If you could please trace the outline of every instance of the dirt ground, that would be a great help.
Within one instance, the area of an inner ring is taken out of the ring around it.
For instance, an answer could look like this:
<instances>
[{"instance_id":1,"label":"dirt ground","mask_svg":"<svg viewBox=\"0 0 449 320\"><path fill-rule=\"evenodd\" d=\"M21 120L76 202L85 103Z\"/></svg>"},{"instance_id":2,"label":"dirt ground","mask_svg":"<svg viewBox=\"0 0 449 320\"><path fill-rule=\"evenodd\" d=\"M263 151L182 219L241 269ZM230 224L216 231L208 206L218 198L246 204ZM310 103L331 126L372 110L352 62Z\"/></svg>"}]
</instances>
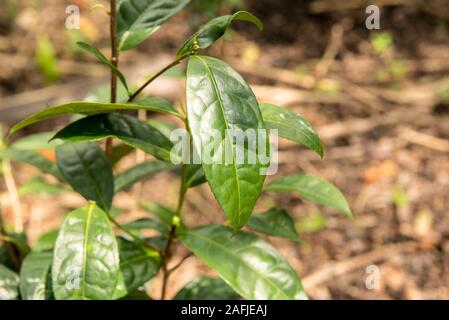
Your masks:
<instances>
[{"instance_id":1,"label":"dirt ground","mask_svg":"<svg viewBox=\"0 0 449 320\"><path fill-rule=\"evenodd\" d=\"M247 78L259 100L275 102L304 115L317 129L326 150L323 161L309 150L284 140L280 141L278 176L304 172L320 175L336 184L346 196L354 214L353 220L326 208L299 200L295 195L264 194L257 205L257 211L276 206L286 209L294 218L304 243L298 244L270 238L298 272L311 299L449 299L449 1L404 1L405 5L389 5L387 0L381 8L381 30L367 30L365 7L358 1L291 1L247 0L243 7L258 16L265 24L265 31L261 33L253 26L241 22L207 53L229 62ZM18 1L10 22L0 13L0 105L34 106L24 98L23 92L43 94L39 89L60 86L66 88L81 79L98 79L107 83L107 74L97 72L90 57L83 56L69 45L70 37L64 28L54 28L64 23L64 1L47 0L33 6L26 1ZM175 17L134 52L124 54L120 63L131 71L138 60L138 69L155 65L172 55L198 22L207 19L199 13L188 11ZM84 202L80 197L70 192L57 196L27 195L21 198L27 234L31 240L60 225L64 213ZM145 182L142 187L119 195L113 203L124 211L119 220L126 221L145 214L137 204L142 200L158 201L175 207L178 179L167 173L162 173ZM225 218L206 184L188 191L184 216L189 225L211 222L224 222ZM47 34L56 52L60 72L59 79L52 83L47 83L33 59L35 48L26 43L35 43L37 34ZM108 21L101 9L89 14L90 0L76 0L82 10L81 31L88 40L106 48L108 38L101 31ZM190 257L173 275L168 295L173 294L196 274L210 272L198 261ZM161 92L175 103L183 98L182 78L165 78L149 89L152 94ZM38 173L26 165L14 165L14 174L19 185ZM6 220L11 221L10 200L1 180L0 197ZM51 122L30 128L29 132L48 130L49 126L60 127L61 122ZM160 278L150 282L148 290L154 297L158 297ZM118 171L135 163L132 154L121 162ZM0 119L6 127L16 120L11 112ZM70 100L73 95L58 91L58 100ZM179 247L173 265L186 253ZM222 5L220 13L228 13L231 8ZM379 281L372 281L378 272Z\"/></svg>"}]
</instances>

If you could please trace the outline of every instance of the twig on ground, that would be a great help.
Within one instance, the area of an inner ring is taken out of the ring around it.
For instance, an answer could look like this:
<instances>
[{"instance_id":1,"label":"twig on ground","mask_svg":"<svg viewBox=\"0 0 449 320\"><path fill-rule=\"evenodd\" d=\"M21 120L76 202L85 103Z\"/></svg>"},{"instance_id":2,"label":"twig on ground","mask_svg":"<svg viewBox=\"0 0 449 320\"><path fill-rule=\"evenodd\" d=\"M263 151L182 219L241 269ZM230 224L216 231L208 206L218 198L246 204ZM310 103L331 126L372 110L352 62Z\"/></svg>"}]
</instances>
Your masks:
<instances>
[{"instance_id":1,"label":"twig on ground","mask_svg":"<svg viewBox=\"0 0 449 320\"><path fill-rule=\"evenodd\" d=\"M399 137L405 140L410 143L415 144L434 150L442 152L449 152L449 140L447 140L419 132L407 127L400 129Z\"/></svg>"},{"instance_id":2,"label":"twig on ground","mask_svg":"<svg viewBox=\"0 0 449 320\"><path fill-rule=\"evenodd\" d=\"M304 277L302 281L305 288L309 290L326 282L335 277L341 276L353 270L365 267L370 264L383 260L388 259L396 255L415 251L418 247L418 243L414 241L408 241L408 242L389 244L369 252L351 258L340 262L332 262L318 270Z\"/></svg>"},{"instance_id":3,"label":"twig on ground","mask_svg":"<svg viewBox=\"0 0 449 320\"><path fill-rule=\"evenodd\" d=\"M343 43L343 39L344 31L343 26L339 23L332 25L330 38L329 43L322 57L316 66L316 71L318 76L321 77L325 76L333 63L334 63L337 55L340 50Z\"/></svg>"}]
</instances>

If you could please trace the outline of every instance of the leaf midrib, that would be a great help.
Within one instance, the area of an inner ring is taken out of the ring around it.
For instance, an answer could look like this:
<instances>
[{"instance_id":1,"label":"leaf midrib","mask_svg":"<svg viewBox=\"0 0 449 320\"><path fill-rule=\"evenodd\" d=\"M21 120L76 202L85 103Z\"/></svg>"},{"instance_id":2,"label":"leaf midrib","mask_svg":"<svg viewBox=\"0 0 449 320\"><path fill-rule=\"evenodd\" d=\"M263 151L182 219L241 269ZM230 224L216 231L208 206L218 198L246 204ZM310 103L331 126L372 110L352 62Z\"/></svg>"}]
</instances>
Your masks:
<instances>
[{"instance_id":1,"label":"leaf midrib","mask_svg":"<svg viewBox=\"0 0 449 320\"><path fill-rule=\"evenodd\" d=\"M280 292L286 299L290 299L290 297L281 289L283 288L278 287L271 279L263 277L263 276L258 270L251 267L246 261L239 259L239 257L219 242L213 239L199 234L192 231L191 231L187 233L189 234L201 238L221 248L230 255L234 257L234 258L242 263L255 273L263 280L276 290L276 291L273 295L273 296Z\"/></svg>"},{"instance_id":2,"label":"leaf midrib","mask_svg":"<svg viewBox=\"0 0 449 320\"><path fill-rule=\"evenodd\" d=\"M211 79L212 84L216 93L217 99L219 103L220 109L227 129L230 129L225 113L223 102L220 92L217 85L215 77L211 69L204 59L199 56L196 56L204 65ZM236 159L233 145L228 134L227 135L225 131L226 140L230 143L232 152L233 160L233 167L235 172L238 200L238 212L237 229L240 225L241 217L242 213L241 207L240 184L240 180L238 172L236 165Z\"/></svg>"},{"instance_id":3,"label":"leaf midrib","mask_svg":"<svg viewBox=\"0 0 449 320\"><path fill-rule=\"evenodd\" d=\"M82 281L82 285L81 294L84 299L85 295L86 274L87 266L87 247L89 238L90 222L93 211L96 205L97 204L93 203L89 205L88 210L86 221L86 224L84 228L84 233L83 246L84 250L83 255L83 262Z\"/></svg>"},{"instance_id":4,"label":"leaf midrib","mask_svg":"<svg viewBox=\"0 0 449 320\"><path fill-rule=\"evenodd\" d=\"M282 128L292 129L295 131L302 133L302 136L307 140L309 144L316 145L314 146L318 147L320 146L319 144L314 142L312 138L310 138L307 134L308 131L304 130L302 130L294 126L289 126L282 122L271 119L268 120L264 119L265 123L272 123L278 125L278 127L284 127ZM319 137L317 133L315 132L310 132L310 134L314 134L319 140Z\"/></svg>"},{"instance_id":5,"label":"leaf midrib","mask_svg":"<svg viewBox=\"0 0 449 320\"><path fill-rule=\"evenodd\" d=\"M272 189L270 190L270 186L269 186L267 187L267 191L280 192L284 192L282 191L278 191L280 189L286 190L290 192L296 192L300 194L300 195L304 197L309 196L316 196L314 197L321 199L319 200L323 202L327 202L326 200L330 198L316 192L312 192L304 188L295 185L291 188L288 188L288 186L280 185L273 184L271 187L274 187L274 190ZM326 205L333 208L334 208L338 210L342 210L345 214L348 214L347 209L337 208L336 207L331 205ZM315 200L311 200L307 199L307 200L311 201ZM305 194L306 196L303 195Z\"/></svg>"}]
</instances>

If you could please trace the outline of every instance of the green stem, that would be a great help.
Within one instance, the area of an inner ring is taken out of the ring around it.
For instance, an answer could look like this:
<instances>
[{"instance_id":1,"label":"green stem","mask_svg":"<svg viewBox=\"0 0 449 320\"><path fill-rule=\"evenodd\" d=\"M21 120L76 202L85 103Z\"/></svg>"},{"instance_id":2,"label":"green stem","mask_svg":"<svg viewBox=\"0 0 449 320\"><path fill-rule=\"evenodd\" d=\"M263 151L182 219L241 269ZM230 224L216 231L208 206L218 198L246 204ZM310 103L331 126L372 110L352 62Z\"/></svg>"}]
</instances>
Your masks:
<instances>
[{"instance_id":1,"label":"green stem","mask_svg":"<svg viewBox=\"0 0 449 320\"><path fill-rule=\"evenodd\" d=\"M172 224L166 245L162 253L162 271L163 277L161 293L161 300L164 300L166 295L166 291L170 274L171 272L167 269L169 259L171 258L171 247L174 240L176 236L177 223L172 223ZM187 189L186 185L187 177L187 168L185 164L182 164L181 167L182 173L182 177L180 186L180 190L177 208L173 217L180 218L184 202Z\"/></svg>"},{"instance_id":2,"label":"green stem","mask_svg":"<svg viewBox=\"0 0 449 320\"><path fill-rule=\"evenodd\" d=\"M109 219L117 228L121 230L125 233L129 235L131 237L137 242L141 243L147 247L157 252L159 252L161 251L157 248L153 246L140 237L136 235L128 229L122 225L116 220L108 213L107 215Z\"/></svg>"},{"instance_id":3,"label":"green stem","mask_svg":"<svg viewBox=\"0 0 449 320\"><path fill-rule=\"evenodd\" d=\"M118 68L119 54L117 44L117 39L116 16L116 0L110 0L110 31L111 53L111 62L114 67ZM110 103L116 103L117 97L117 76L111 68L110 79ZM106 140L105 152L109 159L111 158L112 150L112 138L108 137Z\"/></svg>"},{"instance_id":4,"label":"green stem","mask_svg":"<svg viewBox=\"0 0 449 320\"><path fill-rule=\"evenodd\" d=\"M128 102L132 102L147 86L164 73L171 68L175 66L188 56L189 55L185 55L178 58L166 66L150 78L129 97Z\"/></svg>"},{"instance_id":5,"label":"green stem","mask_svg":"<svg viewBox=\"0 0 449 320\"><path fill-rule=\"evenodd\" d=\"M11 242L7 241L8 236L5 229L4 230L4 225L1 207L0 208L0 238L4 243L5 248L7 252L15 266L17 271L19 271L21 266L21 260L20 253L19 255Z\"/></svg>"}]
</instances>

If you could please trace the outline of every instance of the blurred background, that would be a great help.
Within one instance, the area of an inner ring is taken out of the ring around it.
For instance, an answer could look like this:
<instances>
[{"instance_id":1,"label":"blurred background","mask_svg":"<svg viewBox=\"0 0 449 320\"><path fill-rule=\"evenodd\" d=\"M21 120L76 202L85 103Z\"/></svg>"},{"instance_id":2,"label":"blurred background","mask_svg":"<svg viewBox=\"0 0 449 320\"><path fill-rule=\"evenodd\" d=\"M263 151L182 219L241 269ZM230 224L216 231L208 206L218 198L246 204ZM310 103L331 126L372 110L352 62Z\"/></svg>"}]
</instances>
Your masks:
<instances>
[{"instance_id":1,"label":"blurred background","mask_svg":"<svg viewBox=\"0 0 449 320\"><path fill-rule=\"evenodd\" d=\"M338 186L346 195L354 213L352 220L331 210L302 201L295 195L264 194L257 205L258 212L276 205L289 211L304 242L297 244L277 239L270 239L282 252L303 280L306 290L312 299L449 299L449 0L443 0L348 0L344 1L322 0L300 1L276 0L194 0L187 8L168 22L136 49L120 54L120 67L131 83L139 84L172 60L179 46L200 25L213 17L244 9L252 12L265 23L265 31L260 33L251 23L239 22L206 54L223 58L246 77L259 100L278 104L292 109L308 118L318 131L325 147L325 155L323 160L310 151L287 141L280 140L278 176L303 171L325 177ZM108 1L78 0L0 0L0 123L3 133L15 122L45 107L107 91L109 71L76 47L75 42L80 40L95 44L109 57L108 16L101 7L91 10L92 4L102 3L108 8ZM20 197L19 205L13 201L0 177L0 197L4 223L14 225L14 206L20 206L23 227L32 243L42 234L59 226L65 213L83 204L84 200L73 192L52 185L51 177L42 177L33 167L23 164L13 164L12 175ZM178 179L168 173L160 173L138 187L117 196L114 203L118 221L124 222L147 214L140 206L141 201L157 201L173 208L177 202ZM226 221L206 184L187 193L185 216L188 224ZM182 103L184 96L184 65L180 65L148 87L147 94L163 97L176 104ZM195 275L209 272L200 262L191 258L173 274L169 295L174 293ZM34 125L14 136L60 129L68 119L57 119ZM80 8L80 29L69 30L65 27L66 7L73 4ZM370 3L380 7L380 30L368 30L365 25L368 15L365 10ZM135 164L135 155L129 155L119 162L118 171ZM148 285L149 293L158 292L161 280L157 278ZM43 149L40 153L54 161L54 151ZM380 281L367 286L377 273ZM181 258L184 253L181 247L177 253ZM166 119L159 115L148 115L155 118Z\"/></svg>"}]
</instances>

